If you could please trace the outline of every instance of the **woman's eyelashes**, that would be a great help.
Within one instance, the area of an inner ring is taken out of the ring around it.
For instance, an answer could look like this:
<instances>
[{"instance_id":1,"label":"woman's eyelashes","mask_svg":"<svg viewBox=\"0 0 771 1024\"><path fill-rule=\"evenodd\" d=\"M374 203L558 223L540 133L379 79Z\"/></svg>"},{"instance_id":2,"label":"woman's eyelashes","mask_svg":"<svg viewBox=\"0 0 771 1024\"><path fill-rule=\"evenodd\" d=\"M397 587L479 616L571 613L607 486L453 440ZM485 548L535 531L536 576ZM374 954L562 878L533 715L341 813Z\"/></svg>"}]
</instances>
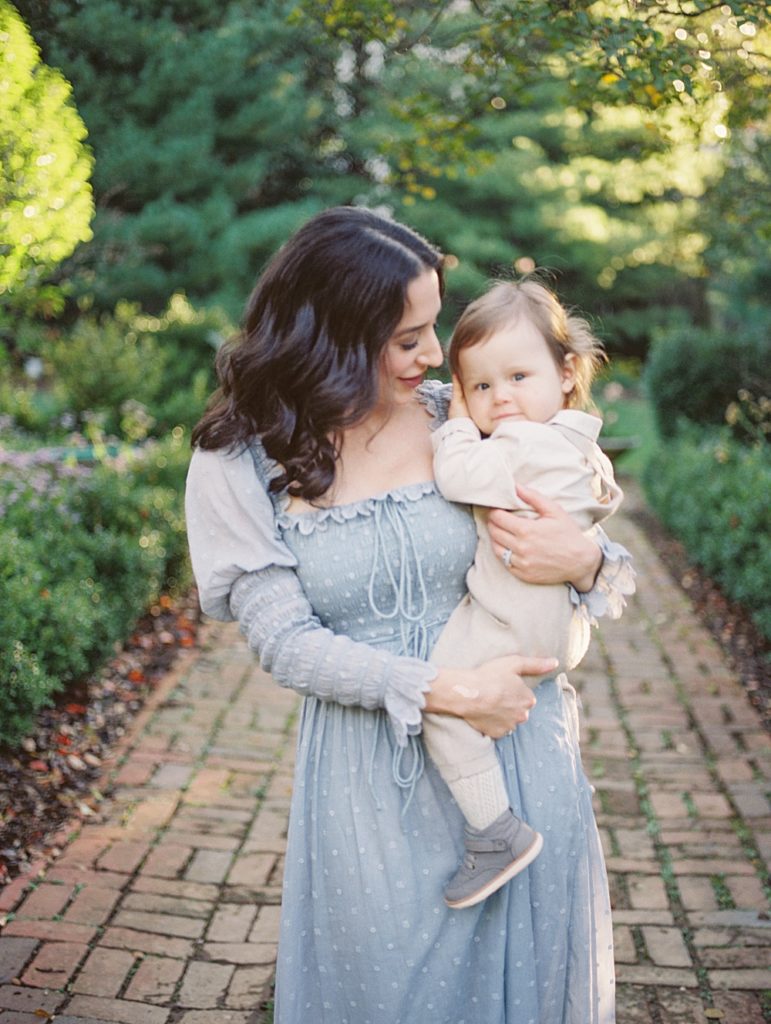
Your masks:
<instances>
[{"instance_id":1,"label":"woman's eyelashes","mask_svg":"<svg viewBox=\"0 0 771 1024\"><path fill-rule=\"evenodd\" d=\"M399 343L399 346L402 351L410 351L417 347L420 341L421 335L422 332L427 329L435 333L439 324L434 323L422 329L419 333L414 336Z\"/></svg>"}]
</instances>

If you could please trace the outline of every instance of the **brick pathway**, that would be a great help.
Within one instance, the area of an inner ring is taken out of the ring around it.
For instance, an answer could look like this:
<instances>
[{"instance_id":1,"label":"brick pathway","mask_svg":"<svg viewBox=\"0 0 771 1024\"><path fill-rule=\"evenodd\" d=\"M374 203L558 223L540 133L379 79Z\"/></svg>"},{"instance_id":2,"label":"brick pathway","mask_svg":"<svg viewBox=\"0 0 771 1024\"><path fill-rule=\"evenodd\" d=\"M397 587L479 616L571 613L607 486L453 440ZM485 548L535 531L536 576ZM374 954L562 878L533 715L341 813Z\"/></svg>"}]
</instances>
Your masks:
<instances>
[{"instance_id":1,"label":"brick pathway","mask_svg":"<svg viewBox=\"0 0 771 1024\"><path fill-rule=\"evenodd\" d=\"M202 652L185 660L164 680L115 755L113 788L96 819L62 841L63 852L53 865L8 885L0 898L0 1024L178 1024L258 1024L271 1018L267 1007L274 960L297 699L258 671L233 626L210 625ZM617 946L619 1024L764 1023L763 989L771 989L771 925L764 890L771 845L767 796L771 743L743 692L633 520L621 515L613 523L613 535L635 551L640 590L624 620L604 626L574 680L583 694L583 759L596 788L596 806L611 878Z\"/></svg>"}]
</instances>

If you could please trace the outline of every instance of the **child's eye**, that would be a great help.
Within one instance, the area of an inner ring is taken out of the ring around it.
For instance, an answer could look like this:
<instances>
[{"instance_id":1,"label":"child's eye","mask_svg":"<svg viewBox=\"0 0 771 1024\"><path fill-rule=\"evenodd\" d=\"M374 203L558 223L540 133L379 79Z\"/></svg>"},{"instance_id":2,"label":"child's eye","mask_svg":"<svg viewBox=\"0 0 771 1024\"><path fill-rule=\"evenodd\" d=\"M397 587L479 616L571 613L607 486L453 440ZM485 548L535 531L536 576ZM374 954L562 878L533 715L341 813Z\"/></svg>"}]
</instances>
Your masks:
<instances>
[{"instance_id":1,"label":"child's eye","mask_svg":"<svg viewBox=\"0 0 771 1024\"><path fill-rule=\"evenodd\" d=\"M516 382L523 381L525 378L525 374L521 372L517 372L512 375L512 379Z\"/></svg>"},{"instance_id":2,"label":"child's eye","mask_svg":"<svg viewBox=\"0 0 771 1024\"><path fill-rule=\"evenodd\" d=\"M489 388L489 384L485 383L486 382L482 382L475 385L474 390L481 391L487 390Z\"/></svg>"}]
</instances>

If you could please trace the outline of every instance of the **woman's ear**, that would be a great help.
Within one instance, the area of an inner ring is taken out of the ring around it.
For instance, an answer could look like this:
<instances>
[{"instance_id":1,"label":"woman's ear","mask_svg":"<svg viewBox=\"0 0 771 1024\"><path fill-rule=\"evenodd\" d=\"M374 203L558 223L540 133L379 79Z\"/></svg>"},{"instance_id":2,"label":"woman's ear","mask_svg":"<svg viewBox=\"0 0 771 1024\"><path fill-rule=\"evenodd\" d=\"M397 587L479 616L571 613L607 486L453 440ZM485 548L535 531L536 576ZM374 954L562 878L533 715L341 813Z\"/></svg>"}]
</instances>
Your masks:
<instances>
[{"instance_id":1,"label":"woman's ear","mask_svg":"<svg viewBox=\"0 0 771 1024\"><path fill-rule=\"evenodd\" d=\"M563 394L568 395L575 389L576 383L576 378L575 355L567 352L561 372L562 377L561 388Z\"/></svg>"}]
</instances>

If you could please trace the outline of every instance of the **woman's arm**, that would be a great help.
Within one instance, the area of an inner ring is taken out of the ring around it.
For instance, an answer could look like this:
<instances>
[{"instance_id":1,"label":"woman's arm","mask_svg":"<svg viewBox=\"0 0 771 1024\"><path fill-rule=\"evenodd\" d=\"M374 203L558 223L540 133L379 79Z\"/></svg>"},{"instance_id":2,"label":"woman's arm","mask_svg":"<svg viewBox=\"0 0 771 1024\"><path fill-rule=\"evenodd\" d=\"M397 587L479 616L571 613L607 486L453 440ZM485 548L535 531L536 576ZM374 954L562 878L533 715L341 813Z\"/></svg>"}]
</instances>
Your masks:
<instances>
[{"instance_id":1,"label":"woman's arm","mask_svg":"<svg viewBox=\"0 0 771 1024\"><path fill-rule=\"evenodd\" d=\"M273 565L258 571L242 574L233 585L230 596L230 610L250 648L258 657L262 668L281 685L293 689L302 695L370 709L383 708L388 712L398 744L404 745L408 735L420 733L425 695L437 673L436 667L416 658L402 657L335 633L321 625L307 599L298 578L292 569Z\"/></svg>"}]
</instances>

